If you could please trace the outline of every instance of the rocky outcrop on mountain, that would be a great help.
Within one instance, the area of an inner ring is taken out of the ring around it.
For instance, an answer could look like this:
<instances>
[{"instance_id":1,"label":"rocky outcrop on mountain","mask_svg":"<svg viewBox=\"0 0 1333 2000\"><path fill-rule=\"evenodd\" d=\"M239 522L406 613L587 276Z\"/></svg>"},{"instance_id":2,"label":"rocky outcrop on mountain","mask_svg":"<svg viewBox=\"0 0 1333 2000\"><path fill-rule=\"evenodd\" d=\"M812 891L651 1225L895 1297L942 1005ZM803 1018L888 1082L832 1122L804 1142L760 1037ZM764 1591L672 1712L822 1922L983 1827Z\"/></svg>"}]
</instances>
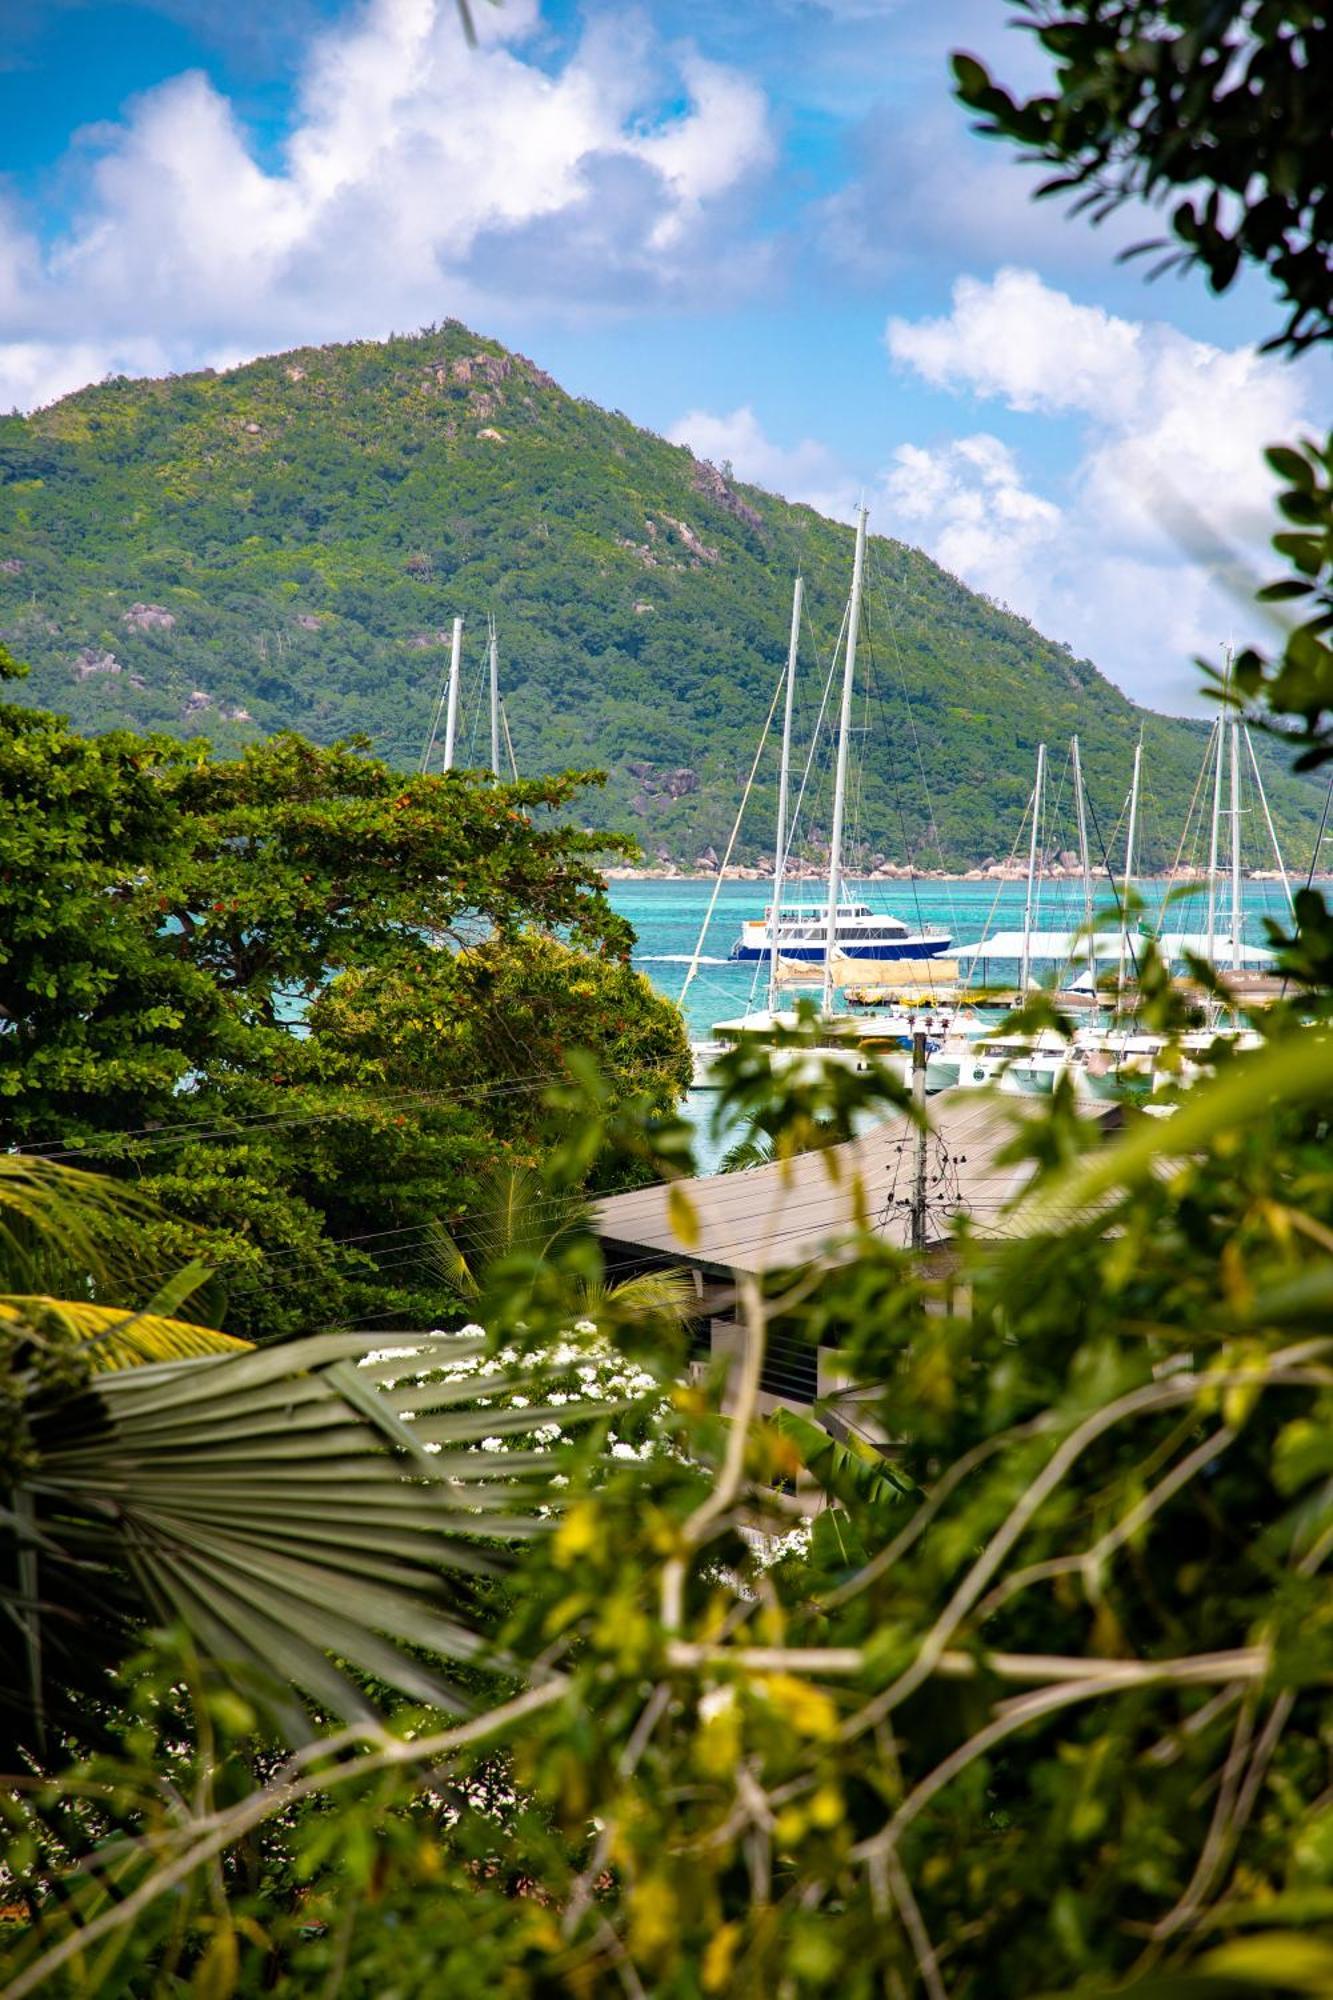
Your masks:
<instances>
[{"instance_id":1,"label":"rocky outcrop on mountain","mask_svg":"<svg viewBox=\"0 0 1333 2000\"><path fill-rule=\"evenodd\" d=\"M762 517L757 510L735 494L718 468L708 460L695 460L692 483L696 489L715 501L745 525L757 529L762 525Z\"/></svg>"},{"instance_id":2,"label":"rocky outcrop on mountain","mask_svg":"<svg viewBox=\"0 0 1333 2000\"><path fill-rule=\"evenodd\" d=\"M136 602L122 616L122 624L132 630L144 631L157 630L168 632L174 630L177 622L175 615L165 607L156 604Z\"/></svg>"},{"instance_id":3,"label":"rocky outcrop on mountain","mask_svg":"<svg viewBox=\"0 0 1333 2000\"><path fill-rule=\"evenodd\" d=\"M112 652L89 646L81 649L75 658L72 668L74 680L81 683L100 675L119 676L124 670L122 664Z\"/></svg>"},{"instance_id":4,"label":"rocky outcrop on mountain","mask_svg":"<svg viewBox=\"0 0 1333 2000\"><path fill-rule=\"evenodd\" d=\"M513 358L504 354L479 353L472 356L458 359L451 364L448 372L450 380L467 385L478 380L497 386L507 380L513 372Z\"/></svg>"},{"instance_id":5,"label":"rocky outcrop on mountain","mask_svg":"<svg viewBox=\"0 0 1333 2000\"><path fill-rule=\"evenodd\" d=\"M695 771L687 767L662 770L647 762L636 761L628 763L625 767L630 776L636 780L636 808L642 810L647 801L654 798L662 798L674 801L695 794L699 789L699 778Z\"/></svg>"}]
</instances>

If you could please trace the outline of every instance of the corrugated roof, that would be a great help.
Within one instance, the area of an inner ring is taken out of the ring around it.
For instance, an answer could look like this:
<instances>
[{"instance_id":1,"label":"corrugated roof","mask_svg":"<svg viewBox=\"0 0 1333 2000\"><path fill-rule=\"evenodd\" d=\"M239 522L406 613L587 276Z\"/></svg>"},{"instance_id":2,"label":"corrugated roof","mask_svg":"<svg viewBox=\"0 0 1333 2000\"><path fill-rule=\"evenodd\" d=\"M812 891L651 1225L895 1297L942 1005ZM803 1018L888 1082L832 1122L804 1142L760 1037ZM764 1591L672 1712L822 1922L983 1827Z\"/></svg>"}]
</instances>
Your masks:
<instances>
[{"instance_id":1,"label":"corrugated roof","mask_svg":"<svg viewBox=\"0 0 1333 2000\"><path fill-rule=\"evenodd\" d=\"M836 1250L865 1215L879 1236L900 1247L909 1247L917 1152L917 1127L903 1114L877 1126L854 1141L778 1163L676 1183L691 1203L697 1220L697 1238L689 1248L677 1236L668 1211L668 1188L661 1184L604 1199L595 1210L595 1227L604 1242L661 1253L704 1270L760 1272L799 1264ZM930 1131L927 1136L927 1245L944 1240L955 1215L966 1214L987 1233L1004 1229L1003 1209L1031 1176L1030 1163L1000 1166L996 1159L1014 1133L1016 1121L1041 1109L1041 1100L968 1091L944 1093L929 1105Z\"/></svg>"}]
</instances>

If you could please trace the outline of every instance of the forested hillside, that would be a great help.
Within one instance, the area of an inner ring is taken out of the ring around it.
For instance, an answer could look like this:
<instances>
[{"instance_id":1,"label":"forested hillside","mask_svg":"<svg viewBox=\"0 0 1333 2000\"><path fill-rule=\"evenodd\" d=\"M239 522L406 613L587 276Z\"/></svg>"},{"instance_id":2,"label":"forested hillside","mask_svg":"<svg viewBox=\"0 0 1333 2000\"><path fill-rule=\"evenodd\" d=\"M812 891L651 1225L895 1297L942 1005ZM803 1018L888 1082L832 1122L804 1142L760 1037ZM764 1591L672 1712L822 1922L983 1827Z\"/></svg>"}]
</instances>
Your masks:
<instances>
[{"instance_id":1,"label":"forested hillside","mask_svg":"<svg viewBox=\"0 0 1333 2000\"><path fill-rule=\"evenodd\" d=\"M810 618L802 660L807 728L846 596L851 530L754 488L561 389L530 362L454 323L413 337L288 353L220 374L102 383L27 418L0 419L0 635L34 668L22 698L67 712L85 730L162 727L227 745L287 725L323 742L364 731L389 760L415 767L427 734L455 613L468 619L463 749L481 763L489 747L476 721L486 614L498 619L503 687L519 767L526 775L573 765L608 769L597 819L635 830L648 853L687 862L724 841L786 646L791 575L804 569ZM864 853L937 864L931 809L950 865L1007 853L1018 825L1039 738L1050 741L1056 765L1077 728L1099 824L1108 834L1125 798L1134 737L1145 726L1150 858L1170 857L1198 773L1202 728L1141 713L1094 669L903 545L874 539L869 570L865 762L856 818ZM1303 782L1276 778L1274 808L1298 866L1309 847L1314 806ZM743 854L762 853L773 785L767 769ZM817 779L805 823L816 843L828 811Z\"/></svg>"}]
</instances>

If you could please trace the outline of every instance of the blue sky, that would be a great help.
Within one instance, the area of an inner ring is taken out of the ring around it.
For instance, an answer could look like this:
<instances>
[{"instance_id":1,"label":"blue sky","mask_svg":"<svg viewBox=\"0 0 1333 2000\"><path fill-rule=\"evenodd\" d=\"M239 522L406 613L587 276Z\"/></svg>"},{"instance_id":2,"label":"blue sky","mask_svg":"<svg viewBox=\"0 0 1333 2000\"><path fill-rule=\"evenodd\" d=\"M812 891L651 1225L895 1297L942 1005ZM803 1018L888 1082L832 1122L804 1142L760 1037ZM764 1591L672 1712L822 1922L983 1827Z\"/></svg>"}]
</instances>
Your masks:
<instances>
[{"instance_id":1,"label":"blue sky","mask_svg":"<svg viewBox=\"0 0 1333 2000\"><path fill-rule=\"evenodd\" d=\"M1193 705L1193 657L1246 629L1244 608L1182 548L1182 518L1234 567L1262 569L1269 489L1257 457L1262 443L1314 425L1331 386L1326 360L1291 367L1253 354L1276 314L1259 280L1217 302L1195 278L1148 287L1114 252L1154 228L1140 215L1100 233L1029 201L1030 173L970 132L947 87L951 47L992 57L1008 82L1038 84L1041 55L1006 26L1007 0L653 0L636 8L547 0L476 1L481 47L464 47L452 0L6 0L0 54L0 406L34 407L112 369L141 374L223 365L307 341L379 336L453 314L535 356L565 384L766 484L844 515L864 493L875 525L926 547L956 573L1094 659L1139 698L1173 710Z\"/></svg>"}]
</instances>

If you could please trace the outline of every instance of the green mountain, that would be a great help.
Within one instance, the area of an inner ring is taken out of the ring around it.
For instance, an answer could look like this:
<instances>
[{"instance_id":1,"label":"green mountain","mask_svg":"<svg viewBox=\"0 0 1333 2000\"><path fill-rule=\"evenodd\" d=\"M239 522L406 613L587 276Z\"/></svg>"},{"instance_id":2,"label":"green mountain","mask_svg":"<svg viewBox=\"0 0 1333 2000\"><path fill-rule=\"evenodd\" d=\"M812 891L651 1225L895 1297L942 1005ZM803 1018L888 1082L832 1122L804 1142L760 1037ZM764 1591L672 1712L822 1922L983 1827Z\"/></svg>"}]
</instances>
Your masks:
<instances>
[{"instance_id":1,"label":"green mountain","mask_svg":"<svg viewBox=\"0 0 1333 2000\"><path fill-rule=\"evenodd\" d=\"M225 744L289 725L323 742L359 730L408 769L420 760L457 612L468 619L463 748L474 763L489 754L480 706L485 617L496 616L506 708L519 768L605 767L610 781L589 811L637 832L648 852L685 862L724 845L786 647L791 575L804 570L810 621L802 662L807 729L843 609L851 560L851 530L751 486L560 388L534 364L453 322L414 337L292 352L228 371L157 380L110 379L31 416L0 419L0 634L34 669L22 697L67 712L82 729L160 728ZM961 584L916 550L875 537L869 564L865 757L853 816L864 855L960 864L1010 852L1040 739L1049 741L1056 773L1077 729L1099 830L1109 838L1127 789L1133 742L1144 729L1150 857L1171 857L1198 773L1203 728L1139 711L1087 662ZM1274 773L1273 810L1296 858L1310 847L1314 793L1304 782ZM738 857L763 851L775 787L770 756ZM826 755L812 773L804 822L815 843L828 822ZM1071 845L1068 811L1052 819L1052 844Z\"/></svg>"}]
</instances>

